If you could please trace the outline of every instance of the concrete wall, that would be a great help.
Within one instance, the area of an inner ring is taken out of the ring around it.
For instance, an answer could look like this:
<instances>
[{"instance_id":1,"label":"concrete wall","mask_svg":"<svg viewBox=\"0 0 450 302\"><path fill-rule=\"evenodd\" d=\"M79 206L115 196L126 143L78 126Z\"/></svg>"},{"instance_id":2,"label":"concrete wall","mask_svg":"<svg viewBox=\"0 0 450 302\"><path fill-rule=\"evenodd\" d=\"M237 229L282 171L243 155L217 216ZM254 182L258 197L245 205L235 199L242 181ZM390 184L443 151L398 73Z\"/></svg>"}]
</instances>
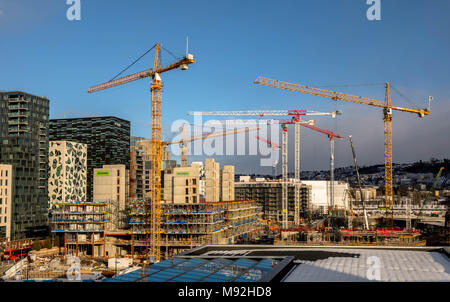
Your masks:
<instances>
[{"instance_id":1,"label":"concrete wall","mask_svg":"<svg viewBox=\"0 0 450 302\"><path fill-rule=\"evenodd\" d=\"M313 210L318 209L322 207L326 212L330 201L330 181L306 180L301 183L312 186L311 197L311 205ZM339 208L349 208L349 198L346 192L349 188L348 183L335 181L334 190L334 201L335 205Z\"/></svg>"},{"instance_id":2,"label":"concrete wall","mask_svg":"<svg viewBox=\"0 0 450 302\"><path fill-rule=\"evenodd\" d=\"M221 177L221 188L222 186L221 193L222 191L221 201L228 201L235 200L234 183L234 166L229 165L225 165L222 171L221 172L222 176Z\"/></svg>"},{"instance_id":3,"label":"concrete wall","mask_svg":"<svg viewBox=\"0 0 450 302\"><path fill-rule=\"evenodd\" d=\"M164 199L166 202L183 203L194 203L199 202L199 170L197 166L193 166L189 167L178 167L174 168L172 174L164 174Z\"/></svg>"},{"instance_id":4,"label":"concrete wall","mask_svg":"<svg viewBox=\"0 0 450 302\"><path fill-rule=\"evenodd\" d=\"M103 165L103 168L94 169L94 202L111 201L112 205L112 224L110 227L114 229L122 228L126 227L127 208L129 195L129 175L128 171L124 165Z\"/></svg>"},{"instance_id":5,"label":"concrete wall","mask_svg":"<svg viewBox=\"0 0 450 302\"><path fill-rule=\"evenodd\" d=\"M205 186L206 184L205 193L205 202L216 202L220 200L220 164L215 162L213 158L206 158L205 161Z\"/></svg>"}]
</instances>

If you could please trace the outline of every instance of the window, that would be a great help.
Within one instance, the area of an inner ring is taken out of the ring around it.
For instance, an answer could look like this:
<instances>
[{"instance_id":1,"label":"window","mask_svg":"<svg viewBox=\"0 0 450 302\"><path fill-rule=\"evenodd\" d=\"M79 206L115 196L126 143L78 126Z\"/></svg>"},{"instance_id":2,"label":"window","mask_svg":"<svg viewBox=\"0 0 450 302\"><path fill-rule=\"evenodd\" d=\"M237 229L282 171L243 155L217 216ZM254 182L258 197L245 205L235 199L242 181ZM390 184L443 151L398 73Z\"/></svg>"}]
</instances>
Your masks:
<instances>
[{"instance_id":1,"label":"window","mask_svg":"<svg viewBox=\"0 0 450 302\"><path fill-rule=\"evenodd\" d=\"M196 179L194 179L192 180L194 185L196 185Z\"/></svg>"},{"instance_id":2,"label":"window","mask_svg":"<svg viewBox=\"0 0 450 302\"><path fill-rule=\"evenodd\" d=\"M185 190L185 194L188 195L189 193L189 189L187 187Z\"/></svg>"},{"instance_id":3,"label":"window","mask_svg":"<svg viewBox=\"0 0 450 302\"><path fill-rule=\"evenodd\" d=\"M187 178L185 182L187 187L189 184L188 179Z\"/></svg>"},{"instance_id":4,"label":"window","mask_svg":"<svg viewBox=\"0 0 450 302\"><path fill-rule=\"evenodd\" d=\"M189 201L189 197L187 195L185 198L185 202L188 203Z\"/></svg>"}]
</instances>

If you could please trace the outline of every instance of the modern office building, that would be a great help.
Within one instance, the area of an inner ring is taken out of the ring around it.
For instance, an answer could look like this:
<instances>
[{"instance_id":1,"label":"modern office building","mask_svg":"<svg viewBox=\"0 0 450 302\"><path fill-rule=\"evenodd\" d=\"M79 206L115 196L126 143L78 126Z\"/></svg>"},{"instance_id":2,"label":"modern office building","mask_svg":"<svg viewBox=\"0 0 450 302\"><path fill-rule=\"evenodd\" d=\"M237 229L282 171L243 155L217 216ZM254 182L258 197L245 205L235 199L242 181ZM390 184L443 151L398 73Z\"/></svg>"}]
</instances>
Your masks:
<instances>
[{"instance_id":1,"label":"modern office building","mask_svg":"<svg viewBox=\"0 0 450 302\"><path fill-rule=\"evenodd\" d=\"M9 197L11 201L11 240L43 236L48 232L48 129L49 107L49 99L18 91L0 92L0 163L12 165L14 180L13 194Z\"/></svg>"},{"instance_id":2,"label":"modern office building","mask_svg":"<svg viewBox=\"0 0 450 302\"><path fill-rule=\"evenodd\" d=\"M11 214L12 196L14 196L14 188L15 190L14 181L15 181L14 174L14 170L12 165L0 164L0 238L5 238L9 239L11 236Z\"/></svg>"},{"instance_id":3,"label":"modern office building","mask_svg":"<svg viewBox=\"0 0 450 302\"><path fill-rule=\"evenodd\" d=\"M57 202L78 201L87 201L86 197L87 189L87 145L85 144L67 141L49 141L49 177L48 181L49 193L49 207L51 208L53 203Z\"/></svg>"},{"instance_id":4,"label":"modern office building","mask_svg":"<svg viewBox=\"0 0 450 302\"><path fill-rule=\"evenodd\" d=\"M109 116L107 117L94 117L63 119L51 119L49 130L50 140L66 140L80 143L87 144L87 200L92 202L93 196L93 169L100 168L104 165L125 165L128 170L130 166L130 122L116 117Z\"/></svg>"}]
</instances>

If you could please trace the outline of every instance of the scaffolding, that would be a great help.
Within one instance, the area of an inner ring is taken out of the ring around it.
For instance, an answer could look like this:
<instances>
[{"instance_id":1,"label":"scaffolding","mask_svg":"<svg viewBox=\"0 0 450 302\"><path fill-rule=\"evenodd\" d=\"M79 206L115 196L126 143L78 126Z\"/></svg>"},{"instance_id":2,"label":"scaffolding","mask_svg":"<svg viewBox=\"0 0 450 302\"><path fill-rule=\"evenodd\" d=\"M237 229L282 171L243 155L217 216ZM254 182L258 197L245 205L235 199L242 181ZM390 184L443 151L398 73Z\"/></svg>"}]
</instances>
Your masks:
<instances>
[{"instance_id":1,"label":"scaffolding","mask_svg":"<svg viewBox=\"0 0 450 302\"><path fill-rule=\"evenodd\" d=\"M52 228L51 232L58 235L63 234L64 238L64 255L69 254L73 254L77 256L81 255L101 256L105 256L105 247L106 243L105 230L110 227L111 220L111 203L107 202L58 202L54 204L51 222Z\"/></svg>"},{"instance_id":2,"label":"scaffolding","mask_svg":"<svg viewBox=\"0 0 450 302\"><path fill-rule=\"evenodd\" d=\"M287 213L287 227L291 227L296 225L296 221L299 221L303 217L307 217L311 202L311 187L299 182L244 182L235 184L235 195L237 199L241 199L256 200L259 206L261 206L264 214L264 219L269 219L281 225L283 221L283 212L284 207L282 204L283 185L287 187Z\"/></svg>"},{"instance_id":3,"label":"scaffolding","mask_svg":"<svg viewBox=\"0 0 450 302\"><path fill-rule=\"evenodd\" d=\"M167 258L172 255L187 249L206 244L229 244L248 237L261 225L262 208L253 200L204 202L194 203L161 203L162 212L161 221L161 248ZM137 200L129 203L130 207L130 231L121 234L117 234L114 243L130 250L131 257L145 258L146 235L147 230L146 209L148 200Z\"/></svg>"}]
</instances>

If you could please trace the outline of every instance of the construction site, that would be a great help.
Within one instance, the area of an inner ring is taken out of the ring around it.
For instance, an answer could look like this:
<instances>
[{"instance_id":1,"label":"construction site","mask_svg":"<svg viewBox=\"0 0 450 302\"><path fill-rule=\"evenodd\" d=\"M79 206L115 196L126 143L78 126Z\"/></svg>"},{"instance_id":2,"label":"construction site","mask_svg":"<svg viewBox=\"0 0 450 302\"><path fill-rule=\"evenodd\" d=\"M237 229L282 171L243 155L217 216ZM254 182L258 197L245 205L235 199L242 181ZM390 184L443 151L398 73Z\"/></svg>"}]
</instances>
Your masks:
<instances>
[{"instance_id":1,"label":"construction site","mask_svg":"<svg viewBox=\"0 0 450 302\"><path fill-rule=\"evenodd\" d=\"M6 279L50 279L65 278L65 271L71 267L70 256L82 258L82 273L93 280L117 275L119 270L129 272L140 269L143 265L156 264L199 246L251 244L334 246L395 246L420 247L427 243L417 226L422 216L422 211L412 219L411 207L407 208L401 225L399 215L394 213L395 200L393 187L392 130L392 111L399 111L414 114L422 118L430 114L429 109L411 109L391 105L390 83L385 84L386 97L384 101L260 77L256 78L255 84L341 101L373 106L383 109L385 162L384 213L378 216L368 216L352 136L348 137L358 182L352 186L336 181L334 177L335 158L334 141L343 137L337 133L316 127L316 120L304 120L308 116L327 116L335 119L341 112L322 112L303 110L264 110L195 112L204 116L228 116L231 122L243 116L257 116L261 124L279 126L282 135L281 146L264 137L255 136L275 151L281 151L282 168L281 179L276 179L277 158L273 163L273 178L269 180L235 181L234 165L225 165L221 171L220 165L211 158L189 165L187 156L189 142L259 130L257 126L187 137L182 127L182 140L162 142L162 74L171 70L187 70L189 65L195 63L193 55L189 53L175 63L165 66L161 66L161 46L157 42L150 50L155 50L154 63L152 68L91 87L89 93L107 89L144 78L151 78L152 138L146 142L146 152L137 148L131 151L132 168L113 175L108 165L95 170L97 176L103 174L108 176L103 185L115 196L117 183L117 200L55 202L51 214L52 235L63 239L62 247L34 254L13 265L5 272ZM303 181L300 177L300 128L305 128L327 137L329 144L329 181ZM177 166L163 167L164 160L169 160L166 147L172 144L179 144L181 148L181 164ZM288 133L290 124L294 127L294 178L289 178ZM131 173L129 183L122 180L122 187L130 187L129 192L119 188L119 175L126 180L126 173ZM148 189L144 187L144 176L148 175ZM447 221L443 231L448 238ZM421 204L427 205L429 196ZM360 209L353 210L356 203ZM440 178L441 169L435 179ZM271 116L280 118L266 119Z\"/></svg>"}]
</instances>

